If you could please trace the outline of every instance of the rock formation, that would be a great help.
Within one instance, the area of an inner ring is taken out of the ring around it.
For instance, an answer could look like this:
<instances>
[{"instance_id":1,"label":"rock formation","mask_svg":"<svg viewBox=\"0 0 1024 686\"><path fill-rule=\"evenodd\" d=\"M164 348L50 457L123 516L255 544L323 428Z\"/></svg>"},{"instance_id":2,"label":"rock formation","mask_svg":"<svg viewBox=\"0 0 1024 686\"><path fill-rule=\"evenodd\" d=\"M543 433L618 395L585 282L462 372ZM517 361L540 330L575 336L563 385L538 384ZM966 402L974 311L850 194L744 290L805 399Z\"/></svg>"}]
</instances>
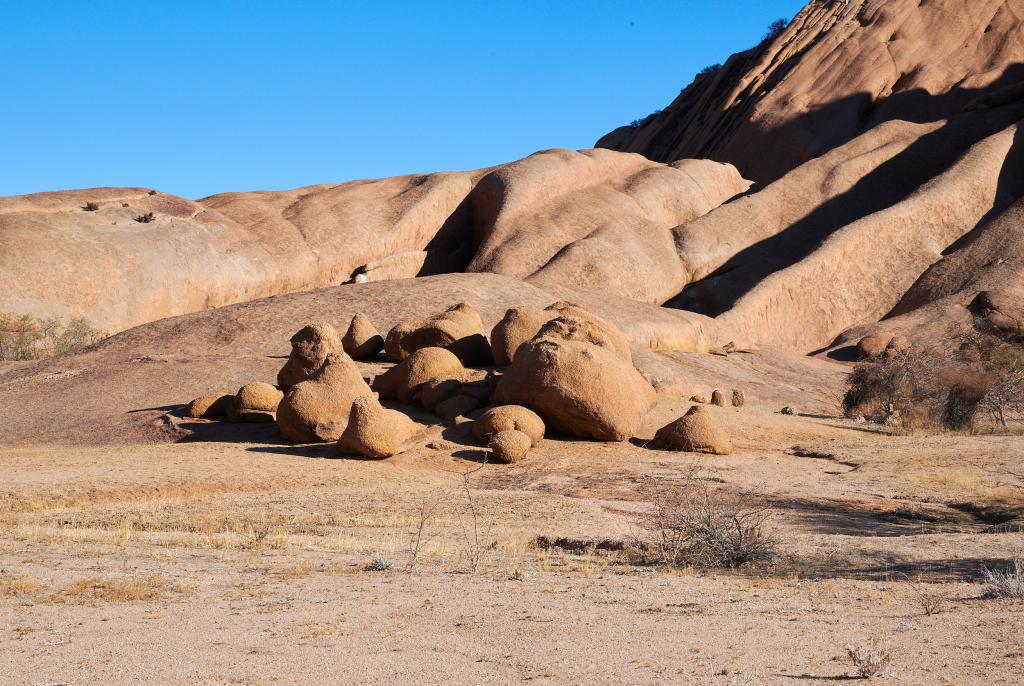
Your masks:
<instances>
[{"instance_id":1,"label":"rock formation","mask_svg":"<svg viewBox=\"0 0 1024 686\"><path fill-rule=\"evenodd\" d=\"M487 443L492 436L504 431L517 430L527 435L530 439L532 446L536 446L544 437L545 428L543 420L534 412L526 407L514 405L505 405L490 408L477 418L473 426L472 433L474 439L481 443Z\"/></svg>"},{"instance_id":2,"label":"rock formation","mask_svg":"<svg viewBox=\"0 0 1024 686\"><path fill-rule=\"evenodd\" d=\"M270 384L261 382L254 382L242 386L227 407L227 417L230 421L237 422L265 423L275 421L276 416L283 394L279 389Z\"/></svg>"},{"instance_id":3,"label":"rock formation","mask_svg":"<svg viewBox=\"0 0 1024 686\"><path fill-rule=\"evenodd\" d=\"M285 390L298 383L306 380L322 366L329 355L342 352L342 343L335 328L329 324L317 323L305 326L290 339L292 349L288 360L278 373L277 379L278 387Z\"/></svg>"},{"instance_id":4,"label":"rock formation","mask_svg":"<svg viewBox=\"0 0 1024 686\"><path fill-rule=\"evenodd\" d=\"M410 440L419 430L418 425L411 419L399 411L384 408L373 396L365 395L357 398L353 401L347 424L338 441L338 447L341 452L372 458L387 458L399 453L406 449Z\"/></svg>"},{"instance_id":5,"label":"rock formation","mask_svg":"<svg viewBox=\"0 0 1024 686\"><path fill-rule=\"evenodd\" d=\"M517 430L505 430L492 435L489 440L488 445L492 452L492 456L495 462L506 464L511 464L521 461L527 454L532 444L529 436Z\"/></svg>"},{"instance_id":6,"label":"rock formation","mask_svg":"<svg viewBox=\"0 0 1024 686\"><path fill-rule=\"evenodd\" d=\"M635 434L643 417L656 403L655 389L606 341L596 343L573 333L587 328L587 322L562 315L543 327L534 339L520 346L513 362L505 371L494 392L494 402L499 405L511 404L522 405L536 412L551 430L569 435L608 441L623 441Z\"/></svg>"},{"instance_id":7,"label":"rock formation","mask_svg":"<svg viewBox=\"0 0 1024 686\"><path fill-rule=\"evenodd\" d=\"M727 455L733 451L733 446L728 436L718 425L712 413L702 406L693 406L686 414L658 430L655 435L653 443L656 447L669 450Z\"/></svg>"},{"instance_id":8,"label":"rock formation","mask_svg":"<svg viewBox=\"0 0 1024 686\"><path fill-rule=\"evenodd\" d=\"M372 393L360 374L358 368L350 358L342 352L329 355L321 368L309 378L291 387L284 396L278 409L277 420L281 435L287 440L302 443L337 441L346 428L352 405L356 398Z\"/></svg>"},{"instance_id":9,"label":"rock formation","mask_svg":"<svg viewBox=\"0 0 1024 686\"><path fill-rule=\"evenodd\" d=\"M384 340L368 317L361 312L354 315L346 332L342 339L343 351L354 359L365 359L373 357L384 349Z\"/></svg>"}]
</instances>

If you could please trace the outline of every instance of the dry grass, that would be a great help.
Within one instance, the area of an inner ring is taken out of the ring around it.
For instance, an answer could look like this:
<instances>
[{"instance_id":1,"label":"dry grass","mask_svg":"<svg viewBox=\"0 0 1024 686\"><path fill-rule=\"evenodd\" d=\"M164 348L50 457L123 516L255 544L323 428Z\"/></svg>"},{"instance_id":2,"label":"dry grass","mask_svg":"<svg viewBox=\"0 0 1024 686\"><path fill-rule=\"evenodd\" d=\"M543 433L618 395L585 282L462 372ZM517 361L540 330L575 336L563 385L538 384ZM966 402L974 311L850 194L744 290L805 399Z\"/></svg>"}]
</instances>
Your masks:
<instances>
[{"instance_id":1,"label":"dry grass","mask_svg":"<svg viewBox=\"0 0 1024 686\"><path fill-rule=\"evenodd\" d=\"M156 574L143 577L125 578L91 577L74 582L56 591L46 598L47 602L73 605L106 602L120 603L129 602L153 602L165 600L171 595L180 595L188 593L191 589L168 581L161 576Z\"/></svg>"},{"instance_id":2,"label":"dry grass","mask_svg":"<svg viewBox=\"0 0 1024 686\"><path fill-rule=\"evenodd\" d=\"M40 584L35 580L23 577L14 577L4 574L0 574L0 599L6 599L26 597L31 596L40 588Z\"/></svg>"},{"instance_id":3,"label":"dry grass","mask_svg":"<svg viewBox=\"0 0 1024 686\"><path fill-rule=\"evenodd\" d=\"M1012 568L1002 572L985 569L985 596L989 598L1000 598L1024 600L1024 559L1016 559Z\"/></svg>"}]
</instances>

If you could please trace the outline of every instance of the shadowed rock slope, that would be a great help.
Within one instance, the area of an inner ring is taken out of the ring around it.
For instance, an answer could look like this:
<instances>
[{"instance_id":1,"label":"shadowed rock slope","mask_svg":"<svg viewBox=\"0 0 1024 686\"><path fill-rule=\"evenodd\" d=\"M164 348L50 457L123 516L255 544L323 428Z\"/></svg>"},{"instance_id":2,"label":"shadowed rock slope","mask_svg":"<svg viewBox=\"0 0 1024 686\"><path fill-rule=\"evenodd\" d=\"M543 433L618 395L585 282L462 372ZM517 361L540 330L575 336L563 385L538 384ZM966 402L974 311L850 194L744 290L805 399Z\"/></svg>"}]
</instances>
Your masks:
<instances>
[{"instance_id":1,"label":"shadowed rock slope","mask_svg":"<svg viewBox=\"0 0 1024 686\"><path fill-rule=\"evenodd\" d=\"M620 127L597 142L598 147L638 152L653 160L672 161L693 156L734 163L744 176L760 183L769 183L804 162L832 150L885 121L899 120L923 123L948 119L978 97L1024 80L1024 0L814 0L800 11L785 31L750 50L732 56L723 67L697 77L667 108L634 126Z\"/></svg>"}]
</instances>

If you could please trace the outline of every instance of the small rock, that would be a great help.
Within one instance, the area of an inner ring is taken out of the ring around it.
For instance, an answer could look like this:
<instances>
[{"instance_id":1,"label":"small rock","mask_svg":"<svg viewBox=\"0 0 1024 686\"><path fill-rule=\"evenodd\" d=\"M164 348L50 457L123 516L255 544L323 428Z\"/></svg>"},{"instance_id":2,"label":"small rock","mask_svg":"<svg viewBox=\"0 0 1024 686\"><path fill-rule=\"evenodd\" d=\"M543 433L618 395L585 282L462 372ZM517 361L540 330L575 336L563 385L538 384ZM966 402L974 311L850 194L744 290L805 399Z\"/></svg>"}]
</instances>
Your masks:
<instances>
[{"instance_id":1,"label":"small rock","mask_svg":"<svg viewBox=\"0 0 1024 686\"><path fill-rule=\"evenodd\" d=\"M532 439L521 431L515 430L499 431L491 437L488 445L496 462L507 464L519 462L525 457L532 445Z\"/></svg>"},{"instance_id":2,"label":"small rock","mask_svg":"<svg viewBox=\"0 0 1024 686\"><path fill-rule=\"evenodd\" d=\"M732 395L732 405L735 407L740 407L744 406L745 402L745 393L741 390L733 390Z\"/></svg>"},{"instance_id":3,"label":"small rock","mask_svg":"<svg viewBox=\"0 0 1024 686\"><path fill-rule=\"evenodd\" d=\"M726 399L724 393L717 389L713 391L711 398L711 404L721 407L724 407L726 404Z\"/></svg>"}]
</instances>

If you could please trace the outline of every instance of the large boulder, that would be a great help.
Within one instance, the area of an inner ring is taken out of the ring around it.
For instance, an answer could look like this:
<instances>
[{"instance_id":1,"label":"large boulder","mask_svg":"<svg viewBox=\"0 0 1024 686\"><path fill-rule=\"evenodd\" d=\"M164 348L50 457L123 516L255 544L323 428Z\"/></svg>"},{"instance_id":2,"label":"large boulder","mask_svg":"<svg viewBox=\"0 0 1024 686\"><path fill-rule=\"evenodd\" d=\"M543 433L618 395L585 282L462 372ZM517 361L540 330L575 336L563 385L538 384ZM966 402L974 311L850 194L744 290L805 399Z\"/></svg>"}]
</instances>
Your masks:
<instances>
[{"instance_id":1,"label":"large boulder","mask_svg":"<svg viewBox=\"0 0 1024 686\"><path fill-rule=\"evenodd\" d=\"M366 359L376 356L384 347L384 339L373 324L365 314L359 312L354 315L342 340L344 352L354 359Z\"/></svg>"},{"instance_id":2,"label":"large boulder","mask_svg":"<svg viewBox=\"0 0 1024 686\"><path fill-rule=\"evenodd\" d=\"M287 361L278 374L278 386L285 390L296 384L306 380L323 365L328 355L341 352L343 348L341 340L336 330L332 325L324 323L314 323L304 327L290 338L292 349Z\"/></svg>"},{"instance_id":3,"label":"large boulder","mask_svg":"<svg viewBox=\"0 0 1024 686\"><path fill-rule=\"evenodd\" d=\"M668 450L726 455L732 453L733 447L727 434L719 427L710 411L699 405L693 407L684 415L658 430L655 435L653 443L656 447Z\"/></svg>"},{"instance_id":4,"label":"large boulder","mask_svg":"<svg viewBox=\"0 0 1024 686\"><path fill-rule=\"evenodd\" d=\"M304 443L336 441L346 429L353 401L362 395L371 395L371 391L361 376L358 367L344 352L329 355L321 368L308 379L290 388L285 395L278 408L277 419L281 435L287 440Z\"/></svg>"},{"instance_id":5,"label":"large boulder","mask_svg":"<svg viewBox=\"0 0 1024 686\"><path fill-rule=\"evenodd\" d=\"M402 361L417 350L428 347L448 348L465 364L471 366L485 366L493 363L493 358L479 312L470 304L460 303L439 314L420 320L402 322L391 329L385 340L385 351L390 358L396 361Z\"/></svg>"},{"instance_id":6,"label":"large boulder","mask_svg":"<svg viewBox=\"0 0 1024 686\"><path fill-rule=\"evenodd\" d=\"M528 435L534 447L544 436L545 426L541 417L527 407L515 405L505 405L488 408L475 422L473 426L473 438L481 443L487 443L492 436L504 431L516 430Z\"/></svg>"},{"instance_id":7,"label":"large boulder","mask_svg":"<svg viewBox=\"0 0 1024 686\"><path fill-rule=\"evenodd\" d=\"M521 461L527 454L532 445L531 438L524 433L517 430L506 430L494 434L489 440L488 446L491 450L493 459L498 463L511 464Z\"/></svg>"},{"instance_id":8,"label":"large boulder","mask_svg":"<svg viewBox=\"0 0 1024 686\"><path fill-rule=\"evenodd\" d=\"M191 401L186 408L185 415L190 418L211 418L225 416L231 404L235 400L235 395L229 392L223 391L216 391L207 393Z\"/></svg>"},{"instance_id":9,"label":"large boulder","mask_svg":"<svg viewBox=\"0 0 1024 686\"><path fill-rule=\"evenodd\" d=\"M555 314L549 310L542 310L529 306L514 307L507 310L504 316L494 327L491 332L491 346L495 365L499 367L506 367L511 363L519 346L533 338L544 324L554 318Z\"/></svg>"},{"instance_id":10,"label":"large boulder","mask_svg":"<svg viewBox=\"0 0 1024 686\"><path fill-rule=\"evenodd\" d=\"M497 405L522 405L536 412L551 430L569 435L606 441L623 441L635 434L644 416L656 403L656 392L649 382L611 346L592 342L578 333L590 331L585 323L571 317L560 317L545 326L534 339L521 345L494 392L492 400Z\"/></svg>"},{"instance_id":11,"label":"large boulder","mask_svg":"<svg viewBox=\"0 0 1024 686\"><path fill-rule=\"evenodd\" d=\"M236 422L267 423L275 421L275 414L278 410L283 394L279 389L270 384L262 382L255 382L242 386L229 405L227 412L228 420Z\"/></svg>"},{"instance_id":12,"label":"large boulder","mask_svg":"<svg viewBox=\"0 0 1024 686\"><path fill-rule=\"evenodd\" d=\"M374 379L373 389L379 393L382 399L398 401L409 405L415 396L426 384L437 381L456 380L460 382L465 378L466 371L458 357L449 350L439 347L426 347L415 350L401 362Z\"/></svg>"},{"instance_id":13,"label":"large boulder","mask_svg":"<svg viewBox=\"0 0 1024 686\"><path fill-rule=\"evenodd\" d=\"M347 425L338 441L338 447L341 452L372 458L385 458L399 453L408 448L411 440L418 432L419 426L411 419L399 411L384 408L377 399L370 395L363 395L353 401Z\"/></svg>"}]
</instances>

